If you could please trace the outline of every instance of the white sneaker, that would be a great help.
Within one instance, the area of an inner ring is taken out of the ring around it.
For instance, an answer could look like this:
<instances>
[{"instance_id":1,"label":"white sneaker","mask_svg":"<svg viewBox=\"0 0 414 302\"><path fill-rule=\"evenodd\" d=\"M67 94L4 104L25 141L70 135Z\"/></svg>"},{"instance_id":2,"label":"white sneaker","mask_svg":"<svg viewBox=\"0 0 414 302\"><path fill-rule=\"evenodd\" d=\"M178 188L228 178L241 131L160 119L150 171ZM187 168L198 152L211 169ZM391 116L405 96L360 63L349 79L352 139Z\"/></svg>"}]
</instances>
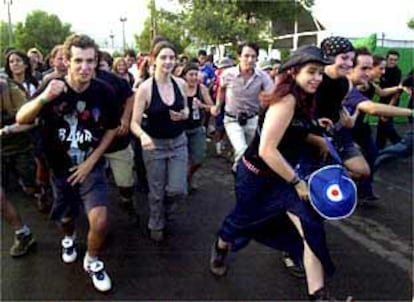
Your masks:
<instances>
[{"instance_id":1,"label":"white sneaker","mask_svg":"<svg viewBox=\"0 0 414 302\"><path fill-rule=\"evenodd\" d=\"M62 248L62 258L63 262L68 263L73 263L77 258L77 252L75 247L74 240L70 238L66 237L64 238L63 238L61 242Z\"/></svg>"},{"instance_id":2,"label":"white sneaker","mask_svg":"<svg viewBox=\"0 0 414 302\"><path fill-rule=\"evenodd\" d=\"M92 280L94 287L99 291L104 292L109 291L112 287L111 279L110 278L104 269L104 264L102 261L96 260L92 262L88 262L85 256L83 263L84 270L89 274Z\"/></svg>"}]
</instances>

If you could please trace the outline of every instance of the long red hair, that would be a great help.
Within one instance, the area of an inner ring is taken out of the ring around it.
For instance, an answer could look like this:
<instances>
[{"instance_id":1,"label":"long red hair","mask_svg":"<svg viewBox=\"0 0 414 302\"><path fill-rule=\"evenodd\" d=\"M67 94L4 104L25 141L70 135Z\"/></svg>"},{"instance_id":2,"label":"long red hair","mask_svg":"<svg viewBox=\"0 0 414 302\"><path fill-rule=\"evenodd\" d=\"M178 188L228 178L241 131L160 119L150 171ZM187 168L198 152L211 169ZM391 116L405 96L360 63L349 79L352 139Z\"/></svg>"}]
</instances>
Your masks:
<instances>
[{"instance_id":1,"label":"long red hair","mask_svg":"<svg viewBox=\"0 0 414 302\"><path fill-rule=\"evenodd\" d=\"M266 93L262 92L259 96L261 102L261 106L265 108L277 102L289 94L293 95L296 101L296 109L299 110L307 116L312 117L314 109L314 95L309 94L304 91L296 82L294 76L299 73L299 70L304 66L300 66L296 67L293 67L290 69L281 73L277 77L277 84L274 89L271 93Z\"/></svg>"}]
</instances>

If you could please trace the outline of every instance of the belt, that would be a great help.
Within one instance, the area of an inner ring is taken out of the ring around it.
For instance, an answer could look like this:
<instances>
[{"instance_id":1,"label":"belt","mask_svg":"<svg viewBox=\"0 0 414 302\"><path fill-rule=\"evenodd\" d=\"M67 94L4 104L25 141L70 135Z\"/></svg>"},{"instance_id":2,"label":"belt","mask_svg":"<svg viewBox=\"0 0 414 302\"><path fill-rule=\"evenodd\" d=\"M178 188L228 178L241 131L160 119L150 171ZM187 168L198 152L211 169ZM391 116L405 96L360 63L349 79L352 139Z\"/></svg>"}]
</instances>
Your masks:
<instances>
[{"instance_id":1,"label":"belt","mask_svg":"<svg viewBox=\"0 0 414 302\"><path fill-rule=\"evenodd\" d=\"M259 176L275 176L275 174L273 171L269 170L261 170L257 168L249 161L243 156L242 159L242 161L246 168L253 173Z\"/></svg>"},{"instance_id":2,"label":"belt","mask_svg":"<svg viewBox=\"0 0 414 302\"><path fill-rule=\"evenodd\" d=\"M235 115L227 112L225 112L225 115L232 118L238 119L238 118L240 114ZM258 114L253 114L251 115L246 115L246 118L249 119L250 119L256 116Z\"/></svg>"}]
</instances>

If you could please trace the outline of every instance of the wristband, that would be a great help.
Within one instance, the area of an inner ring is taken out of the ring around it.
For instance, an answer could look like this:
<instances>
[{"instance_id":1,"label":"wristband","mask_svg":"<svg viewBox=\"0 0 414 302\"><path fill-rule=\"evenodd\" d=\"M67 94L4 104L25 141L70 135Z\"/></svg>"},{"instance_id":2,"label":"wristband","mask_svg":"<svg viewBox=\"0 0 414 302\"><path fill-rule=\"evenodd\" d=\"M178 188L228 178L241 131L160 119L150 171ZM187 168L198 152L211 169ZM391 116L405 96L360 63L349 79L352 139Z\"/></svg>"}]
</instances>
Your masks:
<instances>
[{"instance_id":1,"label":"wristband","mask_svg":"<svg viewBox=\"0 0 414 302\"><path fill-rule=\"evenodd\" d=\"M288 183L294 186L296 186L301 180L296 174L295 175L291 181Z\"/></svg>"},{"instance_id":2,"label":"wristband","mask_svg":"<svg viewBox=\"0 0 414 302\"><path fill-rule=\"evenodd\" d=\"M6 125L5 127L4 125L3 132L3 133L7 135L12 133L11 129L12 129L11 125Z\"/></svg>"},{"instance_id":3,"label":"wristband","mask_svg":"<svg viewBox=\"0 0 414 302\"><path fill-rule=\"evenodd\" d=\"M142 130L138 133L138 137L141 138L141 137L144 133L145 132L141 129Z\"/></svg>"},{"instance_id":4,"label":"wristband","mask_svg":"<svg viewBox=\"0 0 414 302\"><path fill-rule=\"evenodd\" d=\"M46 105L44 104L48 103L48 100L44 98L40 98L39 101L39 103L42 105Z\"/></svg>"}]
</instances>

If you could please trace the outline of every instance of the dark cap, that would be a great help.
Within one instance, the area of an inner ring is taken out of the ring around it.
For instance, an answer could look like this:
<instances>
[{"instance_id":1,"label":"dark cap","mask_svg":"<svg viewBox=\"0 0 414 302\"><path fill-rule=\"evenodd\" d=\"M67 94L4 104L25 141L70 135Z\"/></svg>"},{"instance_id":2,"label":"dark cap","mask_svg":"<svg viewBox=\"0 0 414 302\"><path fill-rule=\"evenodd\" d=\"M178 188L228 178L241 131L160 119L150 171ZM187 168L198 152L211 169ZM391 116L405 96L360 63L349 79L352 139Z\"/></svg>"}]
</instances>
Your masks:
<instances>
[{"instance_id":1,"label":"dark cap","mask_svg":"<svg viewBox=\"0 0 414 302\"><path fill-rule=\"evenodd\" d=\"M280 67L279 72L283 72L291 68L296 66L300 66L311 62L318 63L325 65L331 64L332 62L324 57L322 51L319 47L310 45L306 45L301 47L294 51L285 63Z\"/></svg>"},{"instance_id":2,"label":"dark cap","mask_svg":"<svg viewBox=\"0 0 414 302\"><path fill-rule=\"evenodd\" d=\"M225 68L234 66L234 64L233 60L227 57L225 57L221 59L217 65L218 68Z\"/></svg>"},{"instance_id":3,"label":"dark cap","mask_svg":"<svg viewBox=\"0 0 414 302\"><path fill-rule=\"evenodd\" d=\"M324 55L328 57L334 57L340 54L349 52L354 50L354 48L351 42L346 38L338 36L330 36L332 37L325 38L321 43L321 48Z\"/></svg>"}]
</instances>

